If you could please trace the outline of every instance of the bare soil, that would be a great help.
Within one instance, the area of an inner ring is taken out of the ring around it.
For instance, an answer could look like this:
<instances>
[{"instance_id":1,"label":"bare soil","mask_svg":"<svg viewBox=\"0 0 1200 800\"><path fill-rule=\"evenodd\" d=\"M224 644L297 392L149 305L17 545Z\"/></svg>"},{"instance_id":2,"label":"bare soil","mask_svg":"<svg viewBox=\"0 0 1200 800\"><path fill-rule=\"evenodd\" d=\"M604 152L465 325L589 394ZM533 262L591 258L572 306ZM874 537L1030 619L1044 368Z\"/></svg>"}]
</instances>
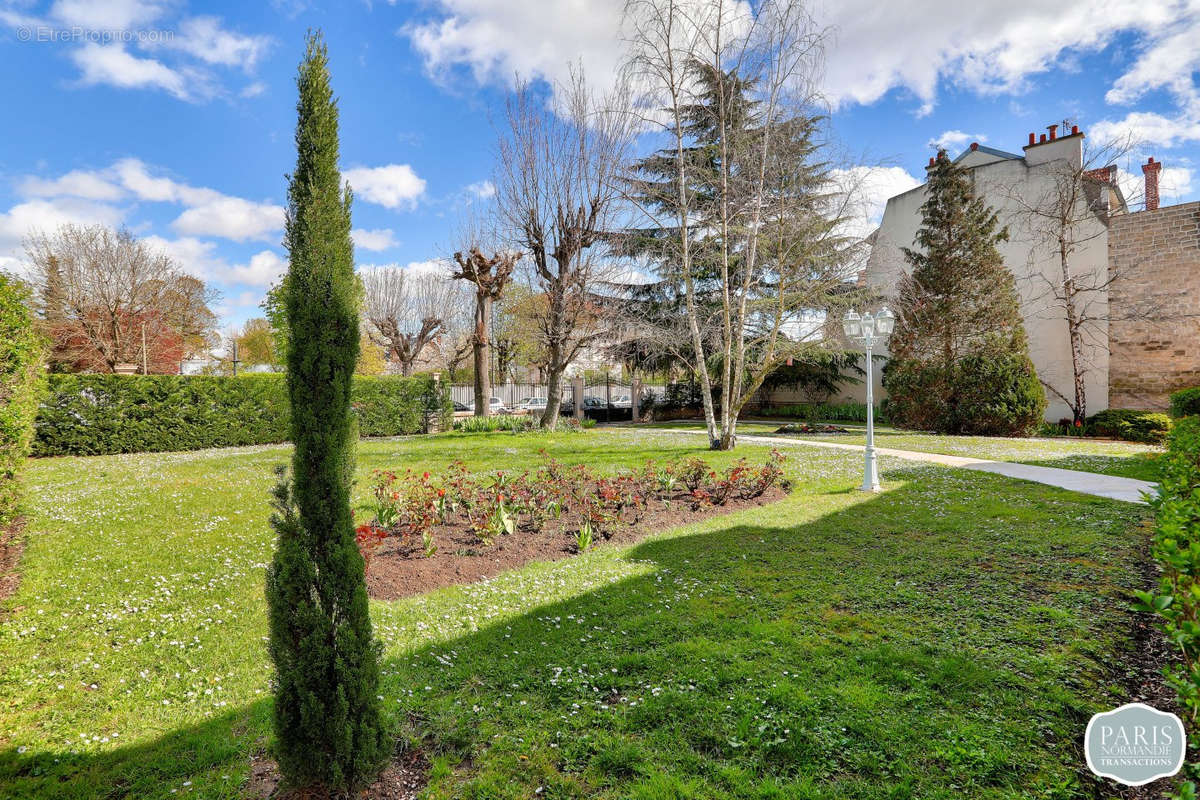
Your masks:
<instances>
[{"instance_id":1,"label":"bare soil","mask_svg":"<svg viewBox=\"0 0 1200 800\"><path fill-rule=\"evenodd\" d=\"M8 525L0 528L0 602L15 594L20 578L18 568L25 541L24 533L24 522L23 518L18 518Z\"/></svg>"},{"instance_id":2,"label":"bare soil","mask_svg":"<svg viewBox=\"0 0 1200 800\"><path fill-rule=\"evenodd\" d=\"M517 529L512 535L496 536L491 545L484 544L465 524L438 526L432 531L439 551L431 557L424 557L421 540L411 537L388 537L375 552L367 572L368 592L373 599L390 600L423 593L441 587L475 582L534 561L553 561L577 555L575 534L579 526L576 520L548 520L540 532ZM616 524L606 535L598 535L593 545L634 543L655 532L748 508L761 507L786 497L786 490L773 486L760 497L751 499L731 499L723 506L707 506L694 511L682 494L666 508L655 500L636 524Z\"/></svg>"},{"instance_id":3,"label":"bare soil","mask_svg":"<svg viewBox=\"0 0 1200 800\"><path fill-rule=\"evenodd\" d=\"M415 800L428 781L429 761L421 751L410 749L396 756L374 783L360 791L348 796L360 800ZM246 796L255 800L332 800L332 796L326 792L309 789L285 790L280 789L281 777L276 761L268 759L254 759L251 765L251 776L246 788Z\"/></svg>"}]
</instances>

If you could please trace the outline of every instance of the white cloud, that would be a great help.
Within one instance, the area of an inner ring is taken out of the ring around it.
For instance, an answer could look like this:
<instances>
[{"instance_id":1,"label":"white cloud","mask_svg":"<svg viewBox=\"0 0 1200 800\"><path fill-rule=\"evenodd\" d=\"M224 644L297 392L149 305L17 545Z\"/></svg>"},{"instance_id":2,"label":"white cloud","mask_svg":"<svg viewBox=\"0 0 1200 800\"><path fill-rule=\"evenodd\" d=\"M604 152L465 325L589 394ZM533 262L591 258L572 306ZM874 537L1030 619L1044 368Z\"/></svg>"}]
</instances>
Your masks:
<instances>
[{"instance_id":1,"label":"white cloud","mask_svg":"<svg viewBox=\"0 0 1200 800\"><path fill-rule=\"evenodd\" d=\"M163 47L180 50L206 63L228 67L240 67L249 72L256 64L268 51L272 42L271 37L260 35L244 35L223 29L219 18L211 16L199 16L183 19L173 37L160 43Z\"/></svg>"},{"instance_id":2,"label":"white cloud","mask_svg":"<svg viewBox=\"0 0 1200 800\"><path fill-rule=\"evenodd\" d=\"M77 26L88 30L100 31L129 30L157 20L164 14L166 2L147 2L147 0L59 0L51 6L50 14L53 19L67 26Z\"/></svg>"},{"instance_id":3,"label":"white cloud","mask_svg":"<svg viewBox=\"0 0 1200 800\"><path fill-rule=\"evenodd\" d=\"M351 232L355 248L373 251L380 251L388 249L398 244L391 229L355 229Z\"/></svg>"},{"instance_id":4,"label":"white cloud","mask_svg":"<svg viewBox=\"0 0 1200 800\"><path fill-rule=\"evenodd\" d=\"M1129 102L1149 90L1165 89L1179 97L1195 97L1192 75L1200 69L1200 4L1193 0L1105 0L1099 9L1095 3L1013 3L1000 0L979 0L947 11L944 0L911 0L889 3L872 0L827 0L812 9L818 24L832 31L821 88L834 107L850 103L871 104L895 89L915 96L914 112L923 116L936 106L940 86L950 84L984 94L1013 93L1025 89L1033 77L1071 69L1073 58L1111 46L1122 33L1134 37L1136 58L1108 93L1109 103ZM622 54L620 27L624 0L546 3L529 0L432 0L436 16L402 28L433 76L447 76L464 69L480 83L509 84L515 74L561 82L572 63L582 63L587 74L600 82L615 73ZM1200 120L1200 108L1184 120Z\"/></svg>"},{"instance_id":5,"label":"white cloud","mask_svg":"<svg viewBox=\"0 0 1200 800\"><path fill-rule=\"evenodd\" d=\"M216 253L216 243L191 237L169 239L155 235L142 238L148 245L167 254L186 272L206 282L218 281L223 283L253 287L257 289L270 287L286 272L288 265L286 260L272 250L263 250L255 254L245 264L231 264Z\"/></svg>"},{"instance_id":6,"label":"white cloud","mask_svg":"<svg viewBox=\"0 0 1200 800\"><path fill-rule=\"evenodd\" d=\"M975 142L983 143L987 141L987 137L982 134L972 134L957 130L947 130L935 138L929 139L928 146L951 151L958 151L965 147L968 143Z\"/></svg>"},{"instance_id":7,"label":"white cloud","mask_svg":"<svg viewBox=\"0 0 1200 800\"><path fill-rule=\"evenodd\" d=\"M1193 170L1185 167L1165 167L1160 171L1159 180L1160 197L1174 201L1191 194L1193 190Z\"/></svg>"},{"instance_id":8,"label":"white cloud","mask_svg":"<svg viewBox=\"0 0 1200 800\"><path fill-rule=\"evenodd\" d=\"M425 190L426 183L408 164L390 164L374 168L362 167L343 170L343 178L352 188L356 196L366 201L392 209L401 207L414 208Z\"/></svg>"},{"instance_id":9,"label":"white cloud","mask_svg":"<svg viewBox=\"0 0 1200 800\"><path fill-rule=\"evenodd\" d=\"M446 259L429 259L429 260L409 262L403 265L398 262L380 263L365 263L356 265L356 271L361 272L370 272L382 269L400 268L413 273L430 273L448 276L454 271L454 263Z\"/></svg>"},{"instance_id":10,"label":"white cloud","mask_svg":"<svg viewBox=\"0 0 1200 800\"><path fill-rule=\"evenodd\" d=\"M215 236L237 241L270 239L284 227L284 210L281 205L265 202L258 202L224 194L211 188L193 186L152 172L150 167L137 158L125 158L105 169L90 171L76 170L55 179L28 176L18 184L20 190L29 196L66 197L111 200L130 198L140 201L183 205L185 209L171 225L176 231L187 236Z\"/></svg>"},{"instance_id":11,"label":"white cloud","mask_svg":"<svg viewBox=\"0 0 1200 800\"><path fill-rule=\"evenodd\" d=\"M246 265L237 265L230 270L224 278L230 282L265 288L273 286L288 269L288 262L276 253L269 250L263 250L252 256Z\"/></svg>"},{"instance_id":12,"label":"white cloud","mask_svg":"<svg viewBox=\"0 0 1200 800\"><path fill-rule=\"evenodd\" d=\"M0 256L10 260L20 256L24 239L35 232L51 233L60 226L69 223L82 224L101 224L115 227L121 223L124 215L122 210L110 205L86 199L69 198L35 199L20 203L10 208L7 213L0 213Z\"/></svg>"},{"instance_id":13,"label":"white cloud","mask_svg":"<svg viewBox=\"0 0 1200 800\"><path fill-rule=\"evenodd\" d=\"M194 100L211 93L202 81L191 80L182 73L154 59L140 58L127 52L123 44L98 44L94 42L87 42L72 52L71 57L81 71L80 84L86 86L109 85L124 89L160 89L182 100Z\"/></svg>"},{"instance_id":14,"label":"white cloud","mask_svg":"<svg viewBox=\"0 0 1200 800\"><path fill-rule=\"evenodd\" d=\"M436 77L449 77L456 67L466 67L478 83L510 83L517 74L529 78L542 78L552 82L566 78L569 64L582 61L587 74L598 80L615 74L621 55L620 25L623 0L591 0L587 2L514 2L510 0L437 0L436 6L441 15L438 19L408 25L400 32L408 37L422 57L427 71Z\"/></svg>"},{"instance_id":15,"label":"white cloud","mask_svg":"<svg viewBox=\"0 0 1200 800\"><path fill-rule=\"evenodd\" d=\"M22 195L44 197L68 196L87 199L113 201L121 198L124 193L121 187L94 172L75 170L54 179L46 179L30 176L23 179L18 185L18 190Z\"/></svg>"},{"instance_id":16,"label":"white cloud","mask_svg":"<svg viewBox=\"0 0 1200 800\"><path fill-rule=\"evenodd\" d=\"M1172 118L1156 112L1145 112L1135 111L1118 120L1103 120L1093 125L1085 132L1099 143L1114 142L1130 139L1145 146L1173 147L1193 141L1200 141L1200 119L1189 119L1186 113Z\"/></svg>"},{"instance_id":17,"label":"white cloud","mask_svg":"<svg viewBox=\"0 0 1200 800\"><path fill-rule=\"evenodd\" d=\"M845 169L835 169L831 171L831 179L841 194L847 198L846 223L844 227L848 235L858 238L865 238L879 225L888 199L921 185L923 181L913 176L901 167L884 167L857 166Z\"/></svg>"},{"instance_id":18,"label":"white cloud","mask_svg":"<svg viewBox=\"0 0 1200 800\"><path fill-rule=\"evenodd\" d=\"M221 193L211 189L194 187L174 180L168 177L152 175L148 166L137 158L126 158L115 163L110 169L123 186L141 200L156 202L170 202L193 206L213 202L225 196Z\"/></svg>"},{"instance_id":19,"label":"white cloud","mask_svg":"<svg viewBox=\"0 0 1200 800\"><path fill-rule=\"evenodd\" d=\"M223 196L218 199L187 209L172 224L173 228L182 234L218 236L239 241L253 239L270 239L274 233L281 230L284 224L284 208L279 205L249 201L238 197Z\"/></svg>"},{"instance_id":20,"label":"white cloud","mask_svg":"<svg viewBox=\"0 0 1200 800\"><path fill-rule=\"evenodd\" d=\"M495 196L497 191L496 187L492 181L488 180L483 180L468 185L465 190L473 196L479 199L489 199Z\"/></svg>"},{"instance_id":21,"label":"white cloud","mask_svg":"<svg viewBox=\"0 0 1200 800\"><path fill-rule=\"evenodd\" d=\"M268 87L264 82L254 82L244 87L239 93L239 97L246 99L257 97L265 93Z\"/></svg>"}]
</instances>

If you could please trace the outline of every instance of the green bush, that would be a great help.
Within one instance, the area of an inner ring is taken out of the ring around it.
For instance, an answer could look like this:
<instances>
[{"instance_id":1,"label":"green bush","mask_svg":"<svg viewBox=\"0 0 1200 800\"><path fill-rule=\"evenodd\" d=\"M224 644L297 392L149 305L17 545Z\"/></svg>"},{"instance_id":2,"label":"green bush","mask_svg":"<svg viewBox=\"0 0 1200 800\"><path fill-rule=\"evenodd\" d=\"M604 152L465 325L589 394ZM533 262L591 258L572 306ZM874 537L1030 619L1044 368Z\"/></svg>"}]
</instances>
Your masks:
<instances>
[{"instance_id":1,"label":"green bush","mask_svg":"<svg viewBox=\"0 0 1200 800\"><path fill-rule=\"evenodd\" d=\"M7 525L17 513L20 497L19 472L29 452L33 431L42 361L42 341L36 332L27 304L27 292L24 285L0 273L0 526Z\"/></svg>"},{"instance_id":2,"label":"green bush","mask_svg":"<svg viewBox=\"0 0 1200 800\"><path fill-rule=\"evenodd\" d=\"M1086 428L1088 435L1120 439L1127 441L1159 444L1164 441L1171 427L1171 420L1165 413L1127 409L1107 409L1088 418Z\"/></svg>"},{"instance_id":3,"label":"green bush","mask_svg":"<svg viewBox=\"0 0 1200 800\"><path fill-rule=\"evenodd\" d=\"M288 441L290 415L285 383L280 375L250 375L237 377L88 375L50 375L48 390L37 412L33 456L83 455L192 450L201 448L276 443ZM432 380L424 376L409 378L355 376L351 399L357 413L360 436L384 436L424 432L426 408L438 409L443 416L451 414L448 393L443 384L441 396L435 399Z\"/></svg>"},{"instance_id":4,"label":"green bush","mask_svg":"<svg viewBox=\"0 0 1200 800\"><path fill-rule=\"evenodd\" d=\"M854 403L808 403L777 406L762 409L755 414L773 418L799 419L809 421L866 422L866 403ZM876 422L886 422L886 415L882 405L875 409L874 418Z\"/></svg>"},{"instance_id":5,"label":"green bush","mask_svg":"<svg viewBox=\"0 0 1200 800\"><path fill-rule=\"evenodd\" d=\"M1160 460L1160 484L1158 496L1150 500L1156 514L1152 553L1161 570L1158 588L1151 592L1137 592L1139 610L1159 615L1161 628L1182 657L1164 669L1168 682L1175 690L1188 728L1189 751L1194 754L1200 743L1194 721L1200 711L1200 670L1193 666L1200 663L1200 494L1195 488L1200 482L1200 416L1193 415L1179 421L1169 435L1167 452ZM1196 797L1194 781L1200 772L1200 766L1193 761L1184 766L1185 782L1176 797Z\"/></svg>"},{"instance_id":6,"label":"green bush","mask_svg":"<svg viewBox=\"0 0 1200 800\"><path fill-rule=\"evenodd\" d=\"M884 382L889 394L887 408L890 421L900 427L951 434L1003 436L1030 436L1042 422L1046 403L1044 392L1031 361L1025 356L1009 354L978 353L961 358L950 370L914 360L890 363L884 372Z\"/></svg>"},{"instance_id":7,"label":"green bush","mask_svg":"<svg viewBox=\"0 0 1200 800\"><path fill-rule=\"evenodd\" d=\"M1190 416L1200 415L1200 387L1194 387L1175 392L1170 395L1170 417L1179 418Z\"/></svg>"},{"instance_id":8,"label":"green bush","mask_svg":"<svg viewBox=\"0 0 1200 800\"><path fill-rule=\"evenodd\" d=\"M539 417L531 415L524 416L502 415L484 417L471 416L462 418L454 422L454 430L464 433L481 433L508 432L512 433L543 432ZM594 428L597 424L596 419L586 418L580 421L571 417L559 417L555 432L574 432Z\"/></svg>"}]
</instances>

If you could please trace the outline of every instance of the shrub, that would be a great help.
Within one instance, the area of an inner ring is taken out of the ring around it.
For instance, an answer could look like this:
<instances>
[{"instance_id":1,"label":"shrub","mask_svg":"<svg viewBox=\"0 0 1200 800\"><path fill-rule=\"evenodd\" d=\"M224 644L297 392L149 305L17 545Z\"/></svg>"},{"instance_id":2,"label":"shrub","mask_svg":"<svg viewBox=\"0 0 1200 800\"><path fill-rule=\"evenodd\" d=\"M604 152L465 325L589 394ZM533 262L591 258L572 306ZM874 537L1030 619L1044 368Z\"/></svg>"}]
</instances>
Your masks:
<instances>
[{"instance_id":1,"label":"shrub","mask_svg":"<svg viewBox=\"0 0 1200 800\"><path fill-rule=\"evenodd\" d=\"M960 434L977 435L1030 436L1043 420L1046 404L1044 390L1028 357L1009 354L999 356L980 353L968 356L959 361L956 372L957 399L950 425Z\"/></svg>"},{"instance_id":2,"label":"shrub","mask_svg":"<svg viewBox=\"0 0 1200 800\"><path fill-rule=\"evenodd\" d=\"M32 318L26 303L27 293L23 285L0 273L0 526L6 525L16 515L20 496L19 471L29 451L33 430L42 361L42 341L35 331Z\"/></svg>"},{"instance_id":3,"label":"shrub","mask_svg":"<svg viewBox=\"0 0 1200 800\"><path fill-rule=\"evenodd\" d=\"M1170 395L1170 415L1175 418L1200 415L1200 387L1194 387L1175 392Z\"/></svg>"},{"instance_id":4,"label":"shrub","mask_svg":"<svg viewBox=\"0 0 1200 800\"><path fill-rule=\"evenodd\" d=\"M1043 388L1038 380L1031 361L1023 355L986 353L965 356L948 369L914 360L890 363L885 371L885 384L889 393L887 410L892 422L901 427L955 434L1005 436L1027 436L1034 432L1042 421L1046 402Z\"/></svg>"},{"instance_id":5,"label":"shrub","mask_svg":"<svg viewBox=\"0 0 1200 800\"><path fill-rule=\"evenodd\" d=\"M202 448L277 443L289 440L290 413L283 377L276 375L252 375L237 377L176 376L52 375L48 381L49 389L38 410L33 456L81 455L190 450ZM434 397L432 379L422 376L410 378L355 376L350 397L357 413L360 436L384 436L424 432L427 407L445 415L450 415L448 393L444 386L440 397Z\"/></svg>"},{"instance_id":6,"label":"shrub","mask_svg":"<svg viewBox=\"0 0 1200 800\"><path fill-rule=\"evenodd\" d=\"M825 421L866 422L866 403L851 403L810 403L785 405L761 409L757 414L765 417L778 418L799 419L809 421ZM882 404L874 412L875 422L886 422L886 415Z\"/></svg>"},{"instance_id":7,"label":"shrub","mask_svg":"<svg viewBox=\"0 0 1200 800\"><path fill-rule=\"evenodd\" d=\"M1176 691L1184 720L1188 722L1189 752L1200 746L1193 722L1200 711L1200 493L1194 489L1200 482L1200 416L1192 415L1178 422L1169 436L1168 451L1160 460L1160 494L1150 502L1157 515L1151 553L1162 571L1157 590L1137 593L1139 610L1157 614L1167 639L1177 647L1182 657L1181 662L1167 667L1165 671L1168 682ZM1183 770L1187 780L1176 796L1196 797L1194 781L1200 769L1196 763L1188 763Z\"/></svg>"},{"instance_id":8,"label":"shrub","mask_svg":"<svg viewBox=\"0 0 1200 800\"><path fill-rule=\"evenodd\" d=\"M1125 409L1108 409L1091 416L1087 421L1086 429L1089 435L1120 439L1133 442L1160 443L1164 441L1171 427L1171 420L1167 415L1159 412Z\"/></svg>"}]
</instances>

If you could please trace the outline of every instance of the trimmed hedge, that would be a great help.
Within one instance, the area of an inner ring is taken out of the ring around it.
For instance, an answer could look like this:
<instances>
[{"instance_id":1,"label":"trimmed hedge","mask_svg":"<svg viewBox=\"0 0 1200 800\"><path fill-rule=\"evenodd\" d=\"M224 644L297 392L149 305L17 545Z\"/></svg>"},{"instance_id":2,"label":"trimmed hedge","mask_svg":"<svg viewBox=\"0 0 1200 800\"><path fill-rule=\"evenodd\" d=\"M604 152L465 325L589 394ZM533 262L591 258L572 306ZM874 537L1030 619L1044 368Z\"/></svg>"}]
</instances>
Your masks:
<instances>
[{"instance_id":1,"label":"trimmed hedge","mask_svg":"<svg viewBox=\"0 0 1200 800\"><path fill-rule=\"evenodd\" d=\"M758 416L774 418L800 419L810 421L866 422L866 403L850 403L811 403L784 405L763 408L745 416L751 417ZM876 423L887 423L886 414L881 404L875 408L874 419Z\"/></svg>"},{"instance_id":2,"label":"trimmed hedge","mask_svg":"<svg viewBox=\"0 0 1200 800\"><path fill-rule=\"evenodd\" d=\"M50 375L49 391L38 409L32 455L47 456L173 451L287 442L290 416L285 383L281 375L250 375L237 377L82 375ZM385 436L424 432L426 410L438 409L444 419L451 414L448 387L443 386L440 399L434 397L432 380L425 376L407 378L355 376L351 394L361 436Z\"/></svg>"},{"instance_id":3,"label":"trimmed hedge","mask_svg":"<svg viewBox=\"0 0 1200 800\"><path fill-rule=\"evenodd\" d=\"M36 331L26 302L28 295L24 285L0 273L0 526L6 525L17 515L20 498L19 471L28 454L33 432L42 362L42 341Z\"/></svg>"},{"instance_id":4,"label":"trimmed hedge","mask_svg":"<svg viewBox=\"0 0 1200 800\"><path fill-rule=\"evenodd\" d=\"M1177 418L1200 415L1200 387L1194 387L1175 392L1170 395L1170 417Z\"/></svg>"},{"instance_id":5,"label":"trimmed hedge","mask_svg":"<svg viewBox=\"0 0 1200 800\"><path fill-rule=\"evenodd\" d=\"M1171 420L1166 414L1142 410L1122 409L1107 409L1088 418L1086 428L1088 435L1114 438L1126 441L1159 444L1165 440L1171 428Z\"/></svg>"},{"instance_id":6,"label":"trimmed hedge","mask_svg":"<svg viewBox=\"0 0 1200 800\"><path fill-rule=\"evenodd\" d=\"M1196 488L1200 483L1200 416L1190 415L1175 424L1169 436L1167 453L1159 459L1160 471L1159 494L1150 500L1156 516L1151 552L1160 569L1159 584L1153 591L1136 591L1138 610L1158 615L1158 625L1178 654L1163 667L1167 682L1175 690L1187 731L1189 761L1183 768L1184 780L1171 797L1197 797L1195 778L1200 772L1195 754L1200 734L1195 721L1200 713L1200 671L1193 666L1200 660L1200 492Z\"/></svg>"}]
</instances>

